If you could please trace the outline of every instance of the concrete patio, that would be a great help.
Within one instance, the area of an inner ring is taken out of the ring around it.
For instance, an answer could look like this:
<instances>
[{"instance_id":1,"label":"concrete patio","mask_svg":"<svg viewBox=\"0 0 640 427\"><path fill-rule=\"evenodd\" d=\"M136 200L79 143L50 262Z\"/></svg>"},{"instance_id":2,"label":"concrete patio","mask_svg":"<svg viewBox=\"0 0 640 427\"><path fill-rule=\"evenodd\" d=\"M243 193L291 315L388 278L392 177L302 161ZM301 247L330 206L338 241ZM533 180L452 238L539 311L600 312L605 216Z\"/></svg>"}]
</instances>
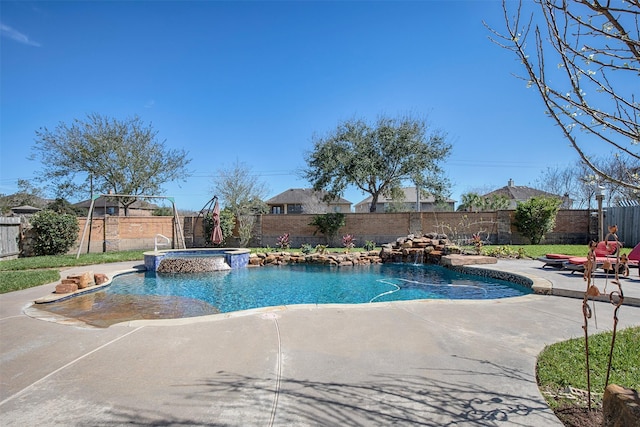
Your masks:
<instances>
[{"instance_id":1,"label":"concrete patio","mask_svg":"<svg viewBox=\"0 0 640 427\"><path fill-rule=\"evenodd\" d=\"M281 307L187 319L128 322L101 329L33 318L25 314L32 301L53 291L53 284L0 295L0 411L4 426L43 425L288 426L292 425L353 426L385 425L542 426L561 425L540 394L535 381L536 357L545 345L583 335L581 299L536 294L501 300L469 301L434 300L357 305L307 306ZM546 280L556 293L579 296L586 286L581 276L543 268L539 261L501 261L490 267L512 271ZM590 334L612 328L612 305L597 302L598 329L590 322ZM633 269L630 278L623 280L623 288L629 302L640 301L640 279ZM640 324L640 307L622 306L619 328ZM123 263L71 269L64 275L88 270L110 274L141 263Z\"/></svg>"}]
</instances>

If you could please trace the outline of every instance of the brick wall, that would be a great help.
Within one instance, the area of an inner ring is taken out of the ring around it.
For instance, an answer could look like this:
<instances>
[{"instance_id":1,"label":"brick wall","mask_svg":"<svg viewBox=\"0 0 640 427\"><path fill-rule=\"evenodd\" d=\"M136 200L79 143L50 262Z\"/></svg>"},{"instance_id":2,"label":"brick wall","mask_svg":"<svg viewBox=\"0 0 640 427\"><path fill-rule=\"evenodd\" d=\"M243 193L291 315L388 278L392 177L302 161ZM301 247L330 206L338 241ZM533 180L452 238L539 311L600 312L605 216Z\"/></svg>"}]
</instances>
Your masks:
<instances>
[{"instance_id":1,"label":"brick wall","mask_svg":"<svg viewBox=\"0 0 640 427\"><path fill-rule=\"evenodd\" d=\"M391 213L353 213L345 215L345 226L338 231L338 237L347 234L352 234L356 237L358 245L362 245L367 239L380 244L394 241L399 237L409 234L423 234L434 232L447 234L452 241L461 244L469 240L474 233L480 233L483 239L487 240L492 244L529 244L528 240L522 237L512 224L515 211L500 211L479 213L449 212ZM255 230L256 242L260 242L262 246L275 246L278 236L289 233L293 247L299 247L303 242L314 245L325 242L321 234L313 235L315 227L307 225L313 220L313 215L269 215L260 216ZM562 210L558 214L554 231L547 234L544 244L586 244L591 239L597 238L597 224L593 224L593 218L588 210Z\"/></svg>"},{"instance_id":2,"label":"brick wall","mask_svg":"<svg viewBox=\"0 0 640 427\"><path fill-rule=\"evenodd\" d=\"M462 244L469 240L474 233L478 233L492 244L528 244L527 240L520 235L512 224L514 211L475 213L449 212L389 213L355 213L345 214L345 226L340 229L333 245L340 246L342 235L353 234L359 247L368 239L378 244L393 242L398 238L409 234L444 233L455 243ZM175 240L172 217L114 217L96 218L92 221L91 233L87 232L81 252L86 252L89 245L91 252L113 251L139 249L153 249L156 235L161 234ZM258 216L251 245L276 247L277 237L289 232L292 248L299 248L304 242L312 245L327 244L324 236L318 233L314 235L315 227L309 225L315 215L297 214L277 215L269 214ZM597 218L593 217L588 210L563 210L558 213L555 230L548 234L543 243L552 244L586 244L591 239L597 239ZM187 217L181 219L187 247L204 247L203 218ZM80 229L78 243L84 231L86 218L79 218ZM77 245L71 252L77 252Z\"/></svg>"},{"instance_id":3,"label":"brick wall","mask_svg":"<svg viewBox=\"0 0 640 427\"><path fill-rule=\"evenodd\" d=\"M89 246L91 252L105 252L145 249L153 249L155 244L155 238L157 234L161 234L174 241L173 217L155 216L139 216L129 217L109 216L105 217L95 218L91 221L91 231L87 228L81 253L86 253ZM79 231L78 244L80 244L86 224L86 218L79 218ZM78 245L70 252L77 253ZM163 238L158 242L166 242Z\"/></svg>"}]
</instances>

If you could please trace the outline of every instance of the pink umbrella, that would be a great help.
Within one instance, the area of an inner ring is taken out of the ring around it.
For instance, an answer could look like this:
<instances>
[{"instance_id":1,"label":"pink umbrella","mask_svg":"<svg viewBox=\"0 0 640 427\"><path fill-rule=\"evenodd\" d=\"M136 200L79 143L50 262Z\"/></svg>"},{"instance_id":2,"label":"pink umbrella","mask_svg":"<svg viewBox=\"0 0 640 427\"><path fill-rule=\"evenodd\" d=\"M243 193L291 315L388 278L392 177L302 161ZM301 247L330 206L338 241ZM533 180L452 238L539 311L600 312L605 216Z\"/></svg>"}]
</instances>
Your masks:
<instances>
[{"instance_id":1,"label":"pink umbrella","mask_svg":"<svg viewBox=\"0 0 640 427\"><path fill-rule=\"evenodd\" d=\"M221 243L223 239L222 232L220 225L220 211L219 207L218 200L216 199L213 211L212 213L213 227L211 238L212 243L217 245Z\"/></svg>"}]
</instances>

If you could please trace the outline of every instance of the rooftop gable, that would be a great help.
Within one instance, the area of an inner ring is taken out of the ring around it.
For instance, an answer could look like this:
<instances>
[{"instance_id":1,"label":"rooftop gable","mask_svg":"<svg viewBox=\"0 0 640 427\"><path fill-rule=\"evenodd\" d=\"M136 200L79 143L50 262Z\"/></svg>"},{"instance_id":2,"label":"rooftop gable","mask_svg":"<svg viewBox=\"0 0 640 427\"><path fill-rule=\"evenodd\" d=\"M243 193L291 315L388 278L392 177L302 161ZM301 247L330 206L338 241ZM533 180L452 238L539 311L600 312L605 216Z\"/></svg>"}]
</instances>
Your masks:
<instances>
[{"instance_id":1,"label":"rooftop gable","mask_svg":"<svg viewBox=\"0 0 640 427\"><path fill-rule=\"evenodd\" d=\"M416 201L416 187L403 187L402 190L404 193L404 199L398 202L415 203ZM435 203L435 198L432 194L421 191L420 198L420 203ZM388 197L381 195L378 199L378 203L390 203L397 202ZM371 204L373 198L370 196L355 205L357 206L366 205ZM449 203L456 203L453 199L448 198L443 201Z\"/></svg>"},{"instance_id":2,"label":"rooftop gable","mask_svg":"<svg viewBox=\"0 0 640 427\"><path fill-rule=\"evenodd\" d=\"M505 196L508 200L524 201L534 197L543 197L563 198L561 196L526 186L516 186L513 180L509 180L508 185L481 196L483 197L500 196Z\"/></svg>"},{"instance_id":3,"label":"rooftop gable","mask_svg":"<svg viewBox=\"0 0 640 427\"><path fill-rule=\"evenodd\" d=\"M282 204L300 204L310 200L317 201L323 201L324 196L328 194L326 191L316 191L312 189L294 188L285 191L264 202L269 205ZM340 199L329 202L332 204L346 204L351 205L351 202L343 198L338 198Z\"/></svg>"}]
</instances>

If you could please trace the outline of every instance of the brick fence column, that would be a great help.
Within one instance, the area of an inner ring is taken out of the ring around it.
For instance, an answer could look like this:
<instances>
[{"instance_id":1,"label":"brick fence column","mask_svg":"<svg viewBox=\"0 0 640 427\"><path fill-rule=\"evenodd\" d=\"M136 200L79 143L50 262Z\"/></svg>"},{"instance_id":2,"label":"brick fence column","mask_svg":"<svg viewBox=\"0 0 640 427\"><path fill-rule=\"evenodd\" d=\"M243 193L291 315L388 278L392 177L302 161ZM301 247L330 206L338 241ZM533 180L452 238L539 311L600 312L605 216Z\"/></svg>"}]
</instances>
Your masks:
<instances>
[{"instance_id":1,"label":"brick fence column","mask_svg":"<svg viewBox=\"0 0 640 427\"><path fill-rule=\"evenodd\" d=\"M105 245L104 252L115 252L119 251L119 233L119 217L115 216L108 216L105 220L105 235L104 239Z\"/></svg>"},{"instance_id":2,"label":"brick fence column","mask_svg":"<svg viewBox=\"0 0 640 427\"><path fill-rule=\"evenodd\" d=\"M413 234L417 236L421 236L423 231L422 230L422 212L411 212L409 215L409 234Z\"/></svg>"},{"instance_id":3,"label":"brick fence column","mask_svg":"<svg viewBox=\"0 0 640 427\"><path fill-rule=\"evenodd\" d=\"M511 211L504 210L500 210L496 212L497 230L497 234L498 244L503 245L512 243L511 220Z\"/></svg>"}]
</instances>

